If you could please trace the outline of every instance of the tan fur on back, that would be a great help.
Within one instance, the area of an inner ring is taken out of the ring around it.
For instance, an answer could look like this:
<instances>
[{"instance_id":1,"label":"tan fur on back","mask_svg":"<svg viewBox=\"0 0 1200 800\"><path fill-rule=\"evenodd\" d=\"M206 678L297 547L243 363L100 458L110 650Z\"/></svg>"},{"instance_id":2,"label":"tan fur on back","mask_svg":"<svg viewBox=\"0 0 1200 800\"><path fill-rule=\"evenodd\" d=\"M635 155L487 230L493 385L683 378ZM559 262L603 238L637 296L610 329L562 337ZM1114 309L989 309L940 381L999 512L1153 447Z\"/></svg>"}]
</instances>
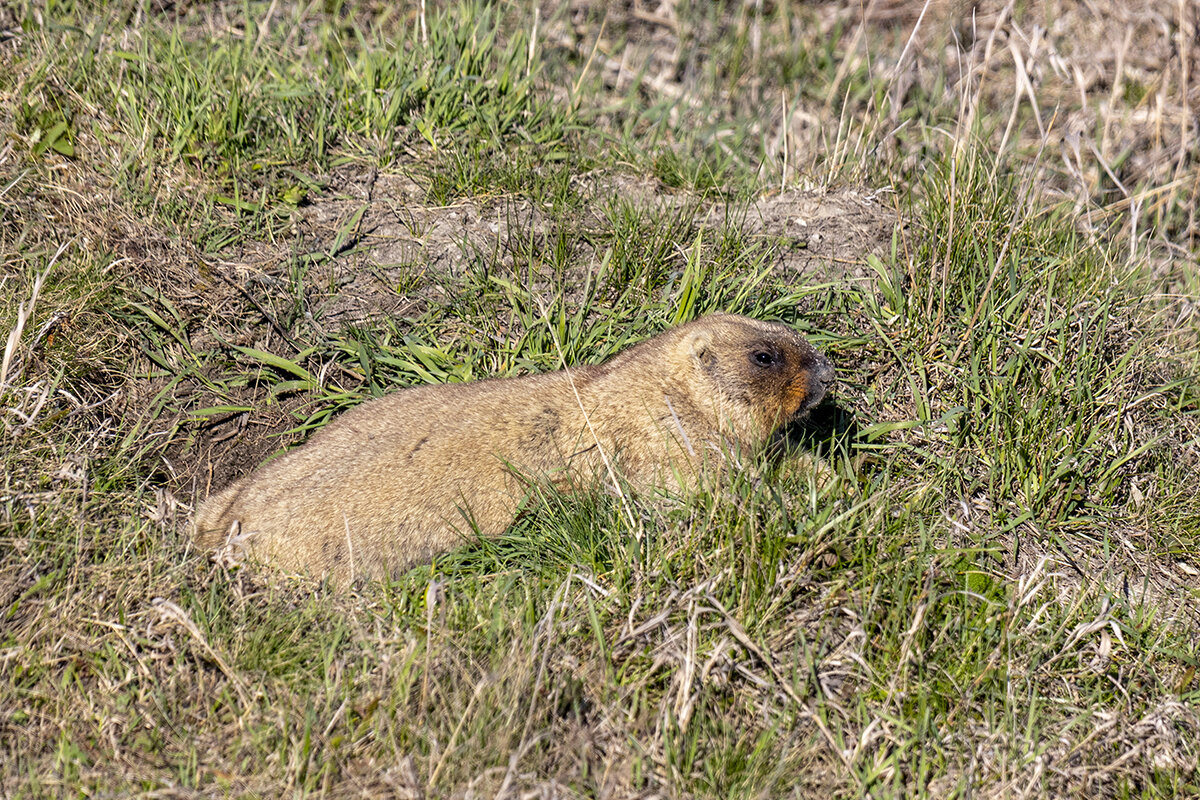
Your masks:
<instances>
[{"instance_id":1,"label":"tan fur on back","mask_svg":"<svg viewBox=\"0 0 1200 800\"><path fill-rule=\"evenodd\" d=\"M306 443L207 499L195 514L198 543L210 549L235 540L256 560L342 582L359 577L384 577L482 536L498 536L510 525L532 479L548 481L563 490L589 486L608 475L602 454L634 488L646 488L694 478L703 463L719 458L723 448L753 448L763 443L777 427L819 403L833 377L829 362L788 327L725 314L705 317L632 347L604 363L529 377L406 389L347 411Z\"/></svg>"}]
</instances>

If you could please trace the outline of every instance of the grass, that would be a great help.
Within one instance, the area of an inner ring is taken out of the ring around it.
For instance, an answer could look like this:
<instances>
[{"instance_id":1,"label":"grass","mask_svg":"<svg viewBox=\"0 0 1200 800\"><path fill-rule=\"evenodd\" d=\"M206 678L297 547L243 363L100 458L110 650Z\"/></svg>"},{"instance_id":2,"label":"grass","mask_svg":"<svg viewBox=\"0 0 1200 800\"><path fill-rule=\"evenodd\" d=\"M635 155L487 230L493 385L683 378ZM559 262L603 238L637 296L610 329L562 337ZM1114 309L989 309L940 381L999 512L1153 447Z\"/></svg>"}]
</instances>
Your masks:
<instances>
[{"instance_id":1,"label":"grass","mask_svg":"<svg viewBox=\"0 0 1200 800\"><path fill-rule=\"evenodd\" d=\"M1200 535L1195 186L1198 141L1179 120L1199 103L1183 42L1196 20L1093 3L1094 19L1040 6L957 19L935 5L913 33L921 4L892 4L893 19L840 5L661 6L647 17L595 4L573 16L521 6L244 3L172 7L117 2L33 4L0 14L0 315L12 342L1 381L3 486L0 490L0 795L731 797L1170 797L1199 795ZM791 323L838 365L837 398L719 487L682 496L536 495L508 532L355 592L215 563L189 543L193 502L358 403L405 386L524 374L601 360L663 329L716 309Z\"/></svg>"}]
</instances>

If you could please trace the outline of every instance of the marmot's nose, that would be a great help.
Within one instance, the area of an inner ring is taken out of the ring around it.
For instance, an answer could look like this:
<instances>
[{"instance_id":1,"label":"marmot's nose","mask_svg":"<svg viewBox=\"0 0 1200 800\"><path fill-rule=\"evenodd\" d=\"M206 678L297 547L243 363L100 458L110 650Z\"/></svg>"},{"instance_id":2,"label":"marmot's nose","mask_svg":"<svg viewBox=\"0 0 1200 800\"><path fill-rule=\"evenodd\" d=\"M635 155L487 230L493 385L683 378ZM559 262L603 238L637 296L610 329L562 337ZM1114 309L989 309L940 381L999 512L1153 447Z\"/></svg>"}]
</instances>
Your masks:
<instances>
[{"instance_id":1,"label":"marmot's nose","mask_svg":"<svg viewBox=\"0 0 1200 800\"><path fill-rule=\"evenodd\" d=\"M835 383L836 375L835 369L831 362L824 356L818 354L818 360L813 370L813 380L820 383L824 388L828 389Z\"/></svg>"},{"instance_id":2,"label":"marmot's nose","mask_svg":"<svg viewBox=\"0 0 1200 800\"><path fill-rule=\"evenodd\" d=\"M808 373L808 400L805 408L812 408L822 401L835 382L835 370L831 362L822 355L818 354Z\"/></svg>"}]
</instances>

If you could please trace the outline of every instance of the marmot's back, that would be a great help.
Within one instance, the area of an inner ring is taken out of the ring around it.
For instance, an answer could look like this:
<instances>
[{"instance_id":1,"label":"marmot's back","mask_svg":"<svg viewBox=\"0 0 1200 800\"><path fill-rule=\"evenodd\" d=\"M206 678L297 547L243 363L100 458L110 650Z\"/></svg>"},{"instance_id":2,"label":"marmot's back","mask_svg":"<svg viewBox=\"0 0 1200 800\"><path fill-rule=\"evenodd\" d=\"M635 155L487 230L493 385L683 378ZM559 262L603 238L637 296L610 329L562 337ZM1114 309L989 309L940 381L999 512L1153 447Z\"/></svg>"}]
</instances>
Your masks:
<instances>
[{"instance_id":1,"label":"marmot's back","mask_svg":"<svg viewBox=\"0 0 1200 800\"><path fill-rule=\"evenodd\" d=\"M385 576L459 545L475 535L497 536L509 526L531 480L548 480L562 491L587 486L615 467L635 488L667 484L674 475L690 475L729 445L752 447L762 443L777 427L820 402L832 377L832 366L789 327L729 315L714 315L672 330L625 351L601 365L522 378L407 389L364 404L340 416L306 443L209 498L196 513L198 543L211 548L226 542L285 569L344 579Z\"/></svg>"}]
</instances>

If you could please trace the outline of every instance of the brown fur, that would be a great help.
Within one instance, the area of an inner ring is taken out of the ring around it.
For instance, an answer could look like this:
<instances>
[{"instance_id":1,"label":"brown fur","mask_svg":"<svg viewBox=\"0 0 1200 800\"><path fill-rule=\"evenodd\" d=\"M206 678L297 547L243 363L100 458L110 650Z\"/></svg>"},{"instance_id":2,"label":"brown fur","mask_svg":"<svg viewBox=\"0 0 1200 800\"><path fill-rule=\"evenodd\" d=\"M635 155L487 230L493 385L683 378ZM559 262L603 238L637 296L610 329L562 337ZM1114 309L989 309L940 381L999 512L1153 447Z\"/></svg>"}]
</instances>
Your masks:
<instances>
[{"instance_id":1,"label":"brown fur","mask_svg":"<svg viewBox=\"0 0 1200 800\"><path fill-rule=\"evenodd\" d=\"M803 414L821 400L833 376L832 366L801 337L784 325L719 313L679 327L626 350L603 364L526 377L406 389L351 409L303 445L209 498L196 512L197 539L202 546L215 547L231 541L247 548L251 556L286 569L342 580L389 575L462 544L476 535L498 536L510 525L532 479L547 479L564 491L607 477L610 465L636 489L668 484L677 477L690 484L703 463L718 461L724 451L760 446L780 424ZM766 353L771 363L757 363Z\"/></svg>"}]
</instances>

